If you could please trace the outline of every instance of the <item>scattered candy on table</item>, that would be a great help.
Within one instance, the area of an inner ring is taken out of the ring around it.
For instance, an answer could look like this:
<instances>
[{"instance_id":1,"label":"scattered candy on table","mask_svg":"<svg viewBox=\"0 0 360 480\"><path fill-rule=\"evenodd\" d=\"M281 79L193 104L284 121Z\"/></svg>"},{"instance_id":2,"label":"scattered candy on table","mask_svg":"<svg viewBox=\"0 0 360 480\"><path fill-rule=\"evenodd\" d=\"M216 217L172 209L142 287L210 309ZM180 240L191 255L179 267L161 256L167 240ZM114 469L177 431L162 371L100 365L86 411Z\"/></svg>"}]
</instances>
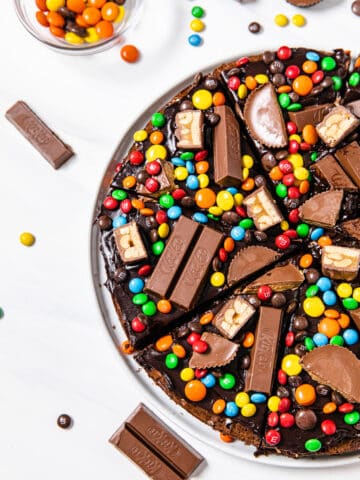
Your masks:
<instances>
[{"instance_id":1,"label":"scattered candy on table","mask_svg":"<svg viewBox=\"0 0 360 480\"><path fill-rule=\"evenodd\" d=\"M25 232L21 233L19 238L21 243L25 246L29 247L33 245L34 244L36 240L34 235L32 233L28 232Z\"/></svg>"},{"instance_id":2,"label":"scattered candy on table","mask_svg":"<svg viewBox=\"0 0 360 480\"><path fill-rule=\"evenodd\" d=\"M204 16L205 12L203 8L199 6L194 6L191 11L193 18L190 23L190 29L195 33L191 34L188 38L188 43L192 46L197 47L202 45L203 41L202 37L198 34L205 29L205 23L200 19Z\"/></svg>"}]
</instances>

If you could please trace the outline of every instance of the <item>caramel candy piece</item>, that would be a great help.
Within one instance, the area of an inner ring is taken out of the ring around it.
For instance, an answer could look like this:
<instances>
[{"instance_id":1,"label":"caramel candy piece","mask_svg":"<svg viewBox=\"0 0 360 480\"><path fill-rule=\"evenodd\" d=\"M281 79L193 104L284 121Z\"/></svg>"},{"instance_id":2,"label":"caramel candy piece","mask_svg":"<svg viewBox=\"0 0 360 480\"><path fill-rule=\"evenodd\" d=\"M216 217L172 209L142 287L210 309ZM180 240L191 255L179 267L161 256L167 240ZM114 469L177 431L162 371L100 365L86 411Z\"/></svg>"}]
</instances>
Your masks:
<instances>
[{"instance_id":1,"label":"caramel candy piece","mask_svg":"<svg viewBox=\"0 0 360 480\"><path fill-rule=\"evenodd\" d=\"M323 179L328 183L330 187L335 189L352 190L357 190L357 188L340 166L336 160L333 155L329 154L314 164L313 168L317 173L319 177Z\"/></svg>"},{"instance_id":2,"label":"caramel candy piece","mask_svg":"<svg viewBox=\"0 0 360 480\"><path fill-rule=\"evenodd\" d=\"M330 147L334 147L344 139L348 135L360 125L360 120L352 114L350 110L342 106L337 106L331 110L316 127L318 134L325 144Z\"/></svg>"},{"instance_id":3,"label":"caramel candy piece","mask_svg":"<svg viewBox=\"0 0 360 480\"><path fill-rule=\"evenodd\" d=\"M177 113L175 119L176 126L175 135L178 139L177 148L190 149L203 149L203 129L204 119L203 112L199 110L185 110Z\"/></svg>"},{"instance_id":4,"label":"caramel candy piece","mask_svg":"<svg viewBox=\"0 0 360 480\"><path fill-rule=\"evenodd\" d=\"M322 271L324 275L328 276L332 279L336 279L350 281L356 278L359 269L360 255L360 251L359 249L330 245L322 248Z\"/></svg>"},{"instance_id":5,"label":"caramel candy piece","mask_svg":"<svg viewBox=\"0 0 360 480\"><path fill-rule=\"evenodd\" d=\"M256 190L244 199L243 204L246 206L248 215L253 219L256 227L259 231L264 231L281 222L283 218L270 193L264 185Z\"/></svg>"},{"instance_id":6,"label":"caramel candy piece","mask_svg":"<svg viewBox=\"0 0 360 480\"><path fill-rule=\"evenodd\" d=\"M238 185L243 179L242 173L241 156L240 127L231 109L225 105L214 107L214 113L220 116L220 120L214 130L213 148L214 154L214 175L215 183L222 186Z\"/></svg>"},{"instance_id":7,"label":"caramel candy piece","mask_svg":"<svg viewBox=\"0 0 360 480\"><path fill-rule=\"evenodd\" d=\"M335 155L339 161L339 162L348 175L350 176L357 186L360 188L360 146L355 140L349 144L341 148L335 152Z\"/></svg>"},{"instance_id":8,"label":"caramel candy piece","mask_svg":"<svg viewBox=\"0 0 360 480\"><path fill-rule=\"evenodd\" d=\"M227 281L230 287L231 286L244 279L268 265L274 262L279 258L279 254L275 251L269 248L261 246L250 246L239 251L232 260L229 267L227 277Z\"/></svg>"},{"instance_id":9,"label":"caramel candy piece","mask_svg":"<svg viewBox=\"0 0 360 480\"><path fill-rule=\"evenodd\" d=\"M316 105L306 107L296 112L289 112L289 116L290 120L294 122L297 126L299 131L302 131L306 124L310 124L314 126L321 122L325 116L334 105L329 103L328 104Z\"/></svg>"},{"instance_id":10,"label":"caramel candy piece","mask_svg":"<svg viewBox=\"0 0 360 480\"><path fill-rule=\"evenodd\" d=\"M323 192L312 197L301 205L299 209L300 217L302 220L312 225L327 227L333 227L337 223L343 197L343 190L328 190L330 191Z\"/></svg>"},{"instance_id":11,"label":"caramel candy piece","mask_svg":"<svg viewBox=\"0 0 360 480\"><path fill-rule=\"evenodd\" d=\"M243 293L256 293L259 287L263 285L267 285L271 287L273 291L277 292L281 292L286 290L298 288L302 284L304 280L304 276L302 272L293 264L290 263L284 266L278 266L263 275L259 277L244 288Z\"/></svg>"},{"instance_id":12,"label":"caramel candy piece","mask_svg":"<svg viewBox=\"0 0 360 480\"><path fill-rule=\"evenodd\" d=\"M255 308L241 296L238 296L226 302L216 315L212 322L215 327L227 338L232 339L248 321L252 317L255 312Z\"/></svg>"},{"instance_id":13,"label":"caramel candy piece","mask_svg":"<svg viewBox=\"0 0 360 480\"><path fill-rule=\"evenodd\" d=\"M358 240L360 240L360 217L355 219L346 221L341 224L342 229L350 236L357 239Z\"/></svg>"},{"instance_id":14,"label":"caramel candy piece","mask_svg":"<svg viewBox=\"0 0 360 480\"><path fill-rule=\"evenodd\" d=\"M315 381L328 386L339 393L350 402L360 403L360 360L347 348L335 345L326 345L314 349L303 356L300 361L303 367Z\"/></svg>"},{"instance_id":15,"label":"caramel candy piece","mask_svg":"<svg viewBox=\"0 0 360 480\"><path fill-rule=\"evenodd\" d=\"M245 383L245 390L271 394L277 356L278 344L280 333L283 311L279 309L268 307L260 307L260 312L255 334L255 341L251 351L251 360L250 367L247 372Z\"/></svg>"},{"instance_id":16,"label":"caramel candy piece","mask_svg":"<svg viewBox=\"0 0 360 480\"><path fill-rule=\"evenodd\" d=\"M216 334L208 332L204 332L200 338L207 343L209 347L205 353L198 353L194 351L189 362L189 367L203 369L219 367L226 365L234 359L239 348L239 345Z\"/></svg>"},{"instance_id":17,"label":"caramel candy piece","mask_svg":"<svg viewBox=\"0 0 360 480\"><path fill-rule=\"evenodd\" d=\"M269 82L259 87L250 94L246 101L244 109L244 118L247 126L252 136L262 144L268 147L278 148L285 147L288 141L288 138L282 112L273 85Z\"/></svg>"},{"instance_id":18,"label":"caramel candy piece","mask_svg":"<svg viewBox=\"0 0 360 480\"><path fill-rule=\"evenodd\" d=\"M146 259L148 256L142 240L142 239L135 221L132 222L117 228L113 232L117 249L122 260L125 264L134 263Z\"/></svg>"}]
</instances>

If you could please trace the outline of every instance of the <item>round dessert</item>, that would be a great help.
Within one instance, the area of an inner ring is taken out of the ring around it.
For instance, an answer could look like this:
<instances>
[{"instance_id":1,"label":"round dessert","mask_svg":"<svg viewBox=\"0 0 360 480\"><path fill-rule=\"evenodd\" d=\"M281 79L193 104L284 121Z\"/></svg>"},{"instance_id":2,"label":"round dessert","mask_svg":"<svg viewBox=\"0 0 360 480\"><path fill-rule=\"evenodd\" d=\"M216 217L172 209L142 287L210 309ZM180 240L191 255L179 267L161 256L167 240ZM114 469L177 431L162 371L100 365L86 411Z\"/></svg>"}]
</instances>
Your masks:
<instances>
[{"instance_id":1,"label":"round dessert","mask_svg":"<svg viewBox=\"0 0 360 480\"><path fill-rule=\"evenodd\" d=\"M198 73L190 84L153 115L142 129L133 132L134 143L116 168L97 216L101 249L107 272L107 286L127 338L123 345L123 354L134 354L136 360L172 400L219 432L224 441L237 439L257 447L257 453L275 453L297 458L360 452L360 191L360 59L351 62L350 52L339 49L329 52L283 46L277 50L235 60L205 74Z\"/></svg>"}]
</instances>

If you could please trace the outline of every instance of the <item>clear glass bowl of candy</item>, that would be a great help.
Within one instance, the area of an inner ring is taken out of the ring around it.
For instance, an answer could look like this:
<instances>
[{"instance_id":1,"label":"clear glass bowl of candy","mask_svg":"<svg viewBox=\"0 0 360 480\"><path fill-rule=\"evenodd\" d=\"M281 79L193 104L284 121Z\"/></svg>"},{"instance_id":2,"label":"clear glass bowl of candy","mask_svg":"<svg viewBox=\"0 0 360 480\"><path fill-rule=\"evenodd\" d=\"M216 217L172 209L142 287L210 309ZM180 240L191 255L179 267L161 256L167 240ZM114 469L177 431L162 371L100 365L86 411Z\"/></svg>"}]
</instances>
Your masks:
<instances>
[{"instance_id":1,"label":"clear glass bowl of candy","mask_svg":"<svg viewBox=\"0 0 360 480\"><path fill-rule=\"evenodd\" d=\"M44 44L57 51L68 54L79 55L93 54L107 49L120 42L121 36L132 26L137 22L141 11L143 0L17 0L13 1L18 18L31 35Z\"/></svg>"}]
</instances>

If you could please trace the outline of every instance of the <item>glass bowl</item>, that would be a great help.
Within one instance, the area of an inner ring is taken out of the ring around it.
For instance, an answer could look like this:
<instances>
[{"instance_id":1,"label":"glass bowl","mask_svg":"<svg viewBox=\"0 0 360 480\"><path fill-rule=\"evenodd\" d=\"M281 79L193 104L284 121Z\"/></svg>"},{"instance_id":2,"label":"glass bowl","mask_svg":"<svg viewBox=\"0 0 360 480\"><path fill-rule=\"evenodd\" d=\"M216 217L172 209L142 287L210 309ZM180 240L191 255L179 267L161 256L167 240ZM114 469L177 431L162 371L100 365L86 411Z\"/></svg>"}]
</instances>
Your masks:
<instances>
[{"instance_id":1,"label":"glass bowl","mask_svg":"<svg viewBox=\"0 0 360 480\"><path fill-rule=\"evenodd\" d=\"M124 4L125 14L121 22L117 23L113 22L114 30L114 34L109 38L93 43L72 44L67 42L63 39L55 36L49 31L49 28L42 26L37 20L35 15L38 9L34 0L13 0L15 9L18 17L21 22L30 34L42 43L56 51L67 54L74 55L85 55L97 53L105 50L120 42L120 36L136 23L140 14L143 0L126 0Z\"/></svg>"}]
</instances>

